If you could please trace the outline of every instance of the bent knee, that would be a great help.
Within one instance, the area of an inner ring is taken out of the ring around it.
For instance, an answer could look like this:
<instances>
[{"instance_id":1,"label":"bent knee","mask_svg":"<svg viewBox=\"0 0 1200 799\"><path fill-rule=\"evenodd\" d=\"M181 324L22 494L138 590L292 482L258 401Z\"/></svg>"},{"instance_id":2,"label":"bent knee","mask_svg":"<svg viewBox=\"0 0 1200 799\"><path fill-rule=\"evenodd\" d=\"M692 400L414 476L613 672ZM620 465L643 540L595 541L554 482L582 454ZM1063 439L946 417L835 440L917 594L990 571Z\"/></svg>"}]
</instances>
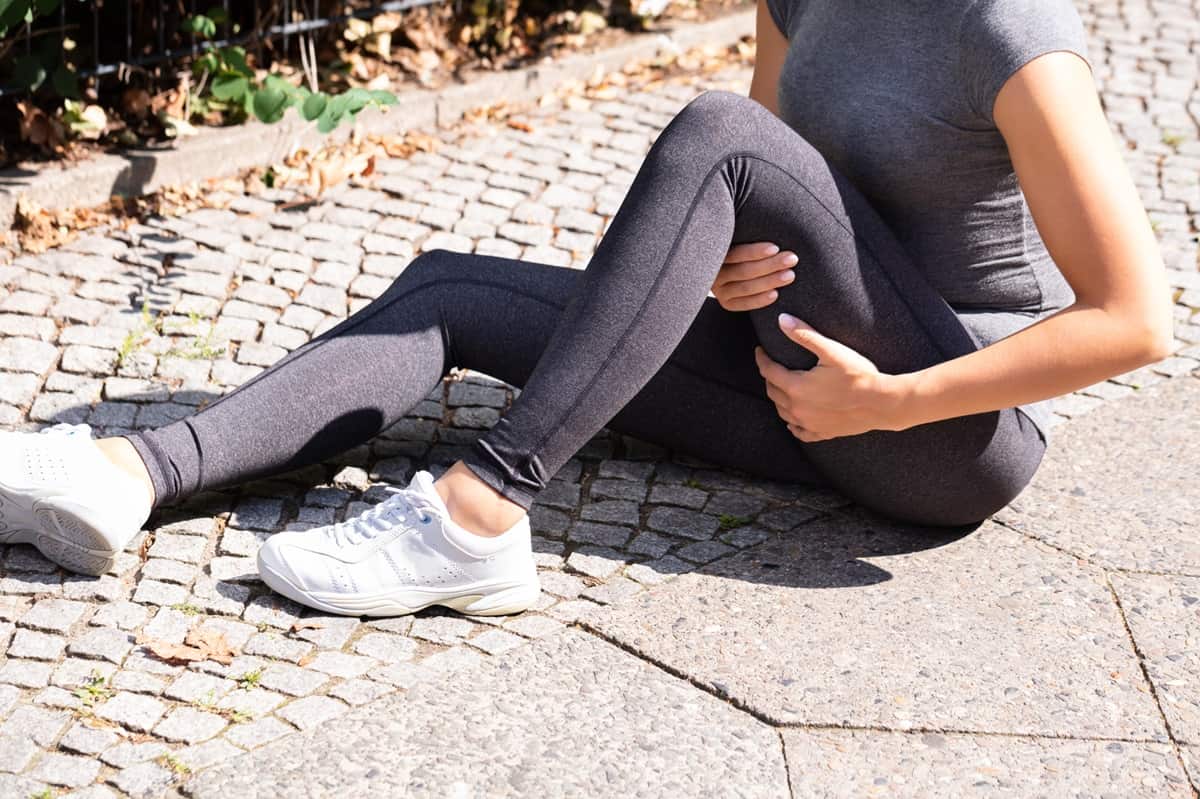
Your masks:
<instances>
[{"instance_id":1,"label":"bent knee","mask_svg":"<svg viewBox=\"0 0 1200 799\"><path fill-rule=\"evenodd\" d=\"M711 89L702 92L682 107L659 135L654 149L676 152L686 156L693 163L706 163L730 153L734 148L752 145L756 140L755 129L769 123L767 118L779 121L769 110L748 96L722 89Z\"/></svg>"},{"instance_id":2,"label":"bent knee","mask_svg":"<svg viewBox=\"0 0 1200 799\"><path fill-rule=\"evenodd\" d=\"M434 248L422 252L415 256L402 270L397 279L405 278L425 281L452 273L456 266L457 254L452 251L441 248Z\"/></svg>"}]
</instances>

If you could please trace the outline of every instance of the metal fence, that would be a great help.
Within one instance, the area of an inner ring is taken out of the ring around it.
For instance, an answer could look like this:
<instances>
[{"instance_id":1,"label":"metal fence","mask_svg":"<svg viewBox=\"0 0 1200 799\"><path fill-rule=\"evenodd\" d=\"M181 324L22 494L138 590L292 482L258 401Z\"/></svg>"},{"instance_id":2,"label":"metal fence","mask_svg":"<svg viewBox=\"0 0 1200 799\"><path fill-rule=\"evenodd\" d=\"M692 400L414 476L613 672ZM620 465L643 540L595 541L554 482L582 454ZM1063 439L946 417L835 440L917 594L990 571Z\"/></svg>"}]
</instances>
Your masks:
<instances>
[{"instance_id":1,"label":"metal fence","mask_svg":"<svg viewBox=\"0 0 1200 799\"><path fill-rule=\"evenodd\" d=\"M77 50L73 55L79 77L101 77L170 63L202 52L206 42L182 30L185 19L218 6L224 10L227 21L219 27L217 36L210 42L213 46L242 45L255 52L261 64L264 48L271 47L274 57L288 57L293 38L341 26L352 18L369 19L385 12L397 12L460 0L392 0L353 8L351 3L326 0L172 0L126 0L117 3L100 0L62 0L57 12L37 18L32 24L10 32L6 60L43 45L42 36L71 41ZM0 87L0 96L20 91L10 85Z\"/></svg>"}]
</instances>

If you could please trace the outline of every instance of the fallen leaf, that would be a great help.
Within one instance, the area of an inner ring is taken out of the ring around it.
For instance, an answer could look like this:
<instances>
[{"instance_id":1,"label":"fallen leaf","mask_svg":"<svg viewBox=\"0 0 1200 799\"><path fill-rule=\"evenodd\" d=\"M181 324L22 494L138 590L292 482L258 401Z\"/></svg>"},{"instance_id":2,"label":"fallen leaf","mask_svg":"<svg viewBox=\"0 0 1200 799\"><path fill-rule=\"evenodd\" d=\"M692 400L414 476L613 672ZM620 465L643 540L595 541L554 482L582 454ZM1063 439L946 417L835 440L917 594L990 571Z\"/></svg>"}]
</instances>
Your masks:
<instances>
[{"instance_id":1,"label":"fallen leaf","mask_svg":"<svg viewBox=\"0 0 1200 799\"><path fill-rule=\"evenodd\" d=\"M183 644L179 644L153 639L138 639L138 643L144 646L159 659L170 662L195 662L209 660L228 665L236 654L222 632L209 629L197 629L189 632Z\"/></svg>"}]
</instances>

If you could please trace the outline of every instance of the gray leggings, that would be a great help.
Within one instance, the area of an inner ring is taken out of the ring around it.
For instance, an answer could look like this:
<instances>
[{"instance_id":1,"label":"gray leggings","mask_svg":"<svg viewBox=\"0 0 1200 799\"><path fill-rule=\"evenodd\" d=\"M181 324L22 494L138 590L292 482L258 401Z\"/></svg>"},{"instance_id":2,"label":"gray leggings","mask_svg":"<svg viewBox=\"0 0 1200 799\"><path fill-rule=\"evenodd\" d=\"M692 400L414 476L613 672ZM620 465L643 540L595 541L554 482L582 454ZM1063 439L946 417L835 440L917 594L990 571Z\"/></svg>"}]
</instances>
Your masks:
<instances>
[{"instance_id":1,"label":"gray leggings","mask_svg":"<svg viewBox=\"0 0 1200 799\"><path fill-rule=\"evenodd\" d=\"M708 91L686 105L657 138L585 271L440 249L423 253L372 303L190 418L129 437L146 463L162 506L204 489L221 487L319 462L369 439L401 418L431 391L452 366L473 369L523 388L508 412L472 446L463 461L484 481L525 508L566 461L604 427L718 464L781 481L831 486L873 510L904 521L951 526L976 523L1011 501L1030 480L1044 453L1043 438L1025 415L1014 409L955 418L896 432L880 431L806 444L791 435L768 397L752 356L756 344L792 370L812 367L815 357L783 336L775 319L784 310L869 357L885 373L911 372L975 350L980 344L927 281L874 209L808 142L759 103L729 91ZM742 313L726 312L707 294L731 243L771 241L799 255L795 279L768 308Z\"/></svg>"}]
</instances>

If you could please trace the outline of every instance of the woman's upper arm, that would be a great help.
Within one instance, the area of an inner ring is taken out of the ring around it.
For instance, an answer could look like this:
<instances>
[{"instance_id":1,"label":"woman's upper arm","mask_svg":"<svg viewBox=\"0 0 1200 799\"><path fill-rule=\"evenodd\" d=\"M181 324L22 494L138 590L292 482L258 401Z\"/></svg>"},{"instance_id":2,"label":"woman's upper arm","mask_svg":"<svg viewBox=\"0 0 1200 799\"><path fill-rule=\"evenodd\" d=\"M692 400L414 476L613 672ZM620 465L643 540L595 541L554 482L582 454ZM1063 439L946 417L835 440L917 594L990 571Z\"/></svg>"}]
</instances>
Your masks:
<instances>
[{"instance_id":1,"label":"woman's upper arm","mask_svg":"<svg viewBox=\"0 0 1200 799\"><path fill-rule=\"evenodd\" d=\"M766 0L757 0L756 25L756 55L749 96L773 112L778 115L777 100L776 96L779 78L788 47L788 41L783 31L781 31L771 13Z\"/></svg>"},{"instance_id":2,"label":"woman's upper arm","mask_svg":"<svg viewBox=\"0 0 1200 799\"><path fill-rule=\"evenodd\" d=\"M1056 51L1037 56L1012 74L995 97L994 120L1006 142L1019 181L1047 250L1073 289L1078 302L1113 312L1145 325L1149 334L1170 340L1171 312L1165 269L1149 219L1105 118L1088 64L1072 52Z\"/></svg>"}]
</instances>

